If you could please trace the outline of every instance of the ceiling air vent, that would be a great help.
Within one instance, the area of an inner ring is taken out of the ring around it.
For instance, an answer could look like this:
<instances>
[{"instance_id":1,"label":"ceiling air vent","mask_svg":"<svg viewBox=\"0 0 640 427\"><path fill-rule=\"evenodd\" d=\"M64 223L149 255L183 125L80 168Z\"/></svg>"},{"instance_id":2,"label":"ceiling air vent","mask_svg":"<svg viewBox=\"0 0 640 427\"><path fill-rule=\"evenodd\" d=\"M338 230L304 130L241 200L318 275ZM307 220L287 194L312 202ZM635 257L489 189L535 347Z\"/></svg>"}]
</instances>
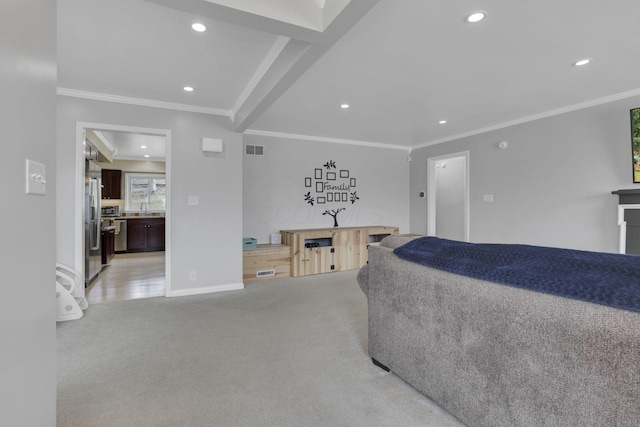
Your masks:
<instances>
[{"instance_id":1,"label":"ceiling air vent","mask_svg":"<svg viewBox=\"0 0 640 427\"><path fill-rule=\"evenodd\" d=\"M252 156L263 156L264 154L264 146L258 145L246 145L245 148L245 155Z\"/></svg>"}]
</instances>

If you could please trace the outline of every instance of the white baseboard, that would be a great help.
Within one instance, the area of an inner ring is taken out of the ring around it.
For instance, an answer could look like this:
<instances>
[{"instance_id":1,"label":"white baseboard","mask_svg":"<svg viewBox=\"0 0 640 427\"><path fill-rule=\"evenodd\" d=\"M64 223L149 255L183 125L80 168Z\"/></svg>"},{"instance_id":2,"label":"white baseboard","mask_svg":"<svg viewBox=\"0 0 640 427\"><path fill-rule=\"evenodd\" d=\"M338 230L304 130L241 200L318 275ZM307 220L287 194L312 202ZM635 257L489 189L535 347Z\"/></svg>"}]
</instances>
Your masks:
<instances>
[{"instance_id":1,"label":"white baseboard","mask_svg":"<svg viewBox=\"0 0 640 427\"><path fill-rule=\"evenodd\" d=\"M212 293L216 292L220 292L234 290L240 290L244 289L244 283L231 283L233 284L220 285L204 287L193 288L180 290L174 290L167 296L174 297L187 296Z\"/></svg>"}]
</instances>

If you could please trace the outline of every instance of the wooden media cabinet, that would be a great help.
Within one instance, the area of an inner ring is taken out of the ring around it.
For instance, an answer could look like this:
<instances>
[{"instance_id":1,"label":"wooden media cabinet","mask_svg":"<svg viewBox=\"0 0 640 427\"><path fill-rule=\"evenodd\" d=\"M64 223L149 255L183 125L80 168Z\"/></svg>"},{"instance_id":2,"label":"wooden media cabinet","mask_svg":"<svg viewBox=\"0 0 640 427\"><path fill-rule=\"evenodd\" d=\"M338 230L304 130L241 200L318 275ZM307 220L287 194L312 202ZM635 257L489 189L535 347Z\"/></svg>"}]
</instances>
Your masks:
<instances>
[{"instance_id":1,"label":"wooden media cabinet","mask_svg":"<svg viewBox=\"0 0 640 427\"><path fill-rule=\"evenodd\" d=\"M388 226L367 226L363 227L350 227L294 230L281 230L282 242L290 247L291 269L291 276L301 276L361 268L367 263L368 257L367 247L371 244L377 244L385 237L394 234L398 234L398 227Z\"/></svg>"}]
</instances>

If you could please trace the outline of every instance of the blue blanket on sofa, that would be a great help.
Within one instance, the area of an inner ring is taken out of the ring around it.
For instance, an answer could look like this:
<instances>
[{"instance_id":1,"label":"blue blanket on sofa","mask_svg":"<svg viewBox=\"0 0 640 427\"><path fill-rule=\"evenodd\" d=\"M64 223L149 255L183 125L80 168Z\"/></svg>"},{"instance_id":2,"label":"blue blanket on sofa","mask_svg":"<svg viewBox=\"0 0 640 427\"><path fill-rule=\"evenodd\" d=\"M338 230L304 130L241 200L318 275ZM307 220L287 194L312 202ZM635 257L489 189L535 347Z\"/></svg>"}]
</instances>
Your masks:
<instances>
[{"instance_id":1,"label":"blue blanket on sofa","mask_svg":"<svg viewBox=\"0 0 640 427\"><path fill-rule=\"evenodd\" d=\"M450 272L493 282L624 309L640 312L640 256L591 252L567 249L511 244L478 244L462 242L423 236L395 249L394 253L401 258L427 266Z\"/></svg>"}]
</instances>

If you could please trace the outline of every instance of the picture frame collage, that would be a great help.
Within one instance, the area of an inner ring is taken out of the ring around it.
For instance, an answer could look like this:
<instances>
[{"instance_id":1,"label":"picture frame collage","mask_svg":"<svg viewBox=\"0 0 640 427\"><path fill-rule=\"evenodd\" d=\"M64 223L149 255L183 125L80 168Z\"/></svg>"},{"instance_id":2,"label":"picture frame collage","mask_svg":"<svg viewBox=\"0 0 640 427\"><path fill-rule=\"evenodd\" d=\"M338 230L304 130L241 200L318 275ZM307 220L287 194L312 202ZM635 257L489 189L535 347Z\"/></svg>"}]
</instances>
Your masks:
<instances>
[{"instance_id":1,"label":"picture frame collage","mask_svg":"<svg viewBox=\"0 0 640 427\"><path fill-rule=\"evenodd\" d=\"M315 200L317 204L345 203L350 201L350 192L357 186L357 182L356 178L350 176L350 171L345 169L334 171L325 171L321 168L314 168L314 177L305 177L305 188L312 188L316 194Z\"/></svg>"}]
</instances>

